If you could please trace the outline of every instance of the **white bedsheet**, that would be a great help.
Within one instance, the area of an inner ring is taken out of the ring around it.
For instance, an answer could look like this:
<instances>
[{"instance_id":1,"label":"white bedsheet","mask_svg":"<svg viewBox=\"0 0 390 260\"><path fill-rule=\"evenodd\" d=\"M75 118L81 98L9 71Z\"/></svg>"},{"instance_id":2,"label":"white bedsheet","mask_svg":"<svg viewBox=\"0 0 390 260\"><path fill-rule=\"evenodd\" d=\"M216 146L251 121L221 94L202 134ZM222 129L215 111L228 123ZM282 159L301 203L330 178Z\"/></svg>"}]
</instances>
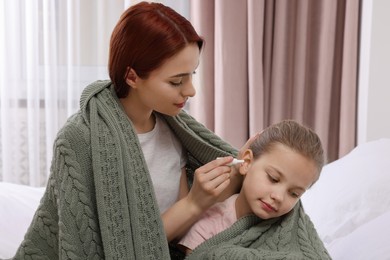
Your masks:
<instances>
[{"instance_id":1,"label":"white bedsheet","mask_svg":"<svg viewBox=\"0 0 390 260\"><path fill-rule=\"evenodd\" d=\"M324 167L319 180L311 189L306 192L302 198L303 206L315 225L319 234L334 260L390 260L390 139L381 139L360 145L343 158L329 164Z\"/></svg>"},{"instance_id":2,"label":"white bedsheet","mask_svg":"<svg viewBox=\"0 0 390 260\"><path fill-rule=\"evenodd\" d=\"M22 240L27 229L31 222L34 213L38 206L44 191L44 188L35 188L23 185L18 185L4 182L0 182L0 259L12 258Z\"/></svg>"}]
</instances>

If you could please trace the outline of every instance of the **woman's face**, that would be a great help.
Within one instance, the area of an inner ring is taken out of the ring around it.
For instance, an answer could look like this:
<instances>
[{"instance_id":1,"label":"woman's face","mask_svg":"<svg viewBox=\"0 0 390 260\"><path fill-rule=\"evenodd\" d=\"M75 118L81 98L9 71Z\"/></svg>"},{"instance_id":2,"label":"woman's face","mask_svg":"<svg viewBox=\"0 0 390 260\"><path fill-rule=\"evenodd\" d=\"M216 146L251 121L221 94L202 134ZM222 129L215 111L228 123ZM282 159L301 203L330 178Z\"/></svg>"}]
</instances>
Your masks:
<instances>
[{"instance_id":1,"label":"woman's face","mask_svg":"<svg viewBox=\"0 0 390 260\"><path fill-rule=\"evenodd\" d=\"M130 95L133 101L137 99L139 109L147 112L154 111L173 116L178 114L185 105L189 97L194 96L196 92L192 83L192 77L199 63L200 52L197 44L190 44L178 53L166 61L158 68L150 73L149 77L145 79L136 76L135 80L131 80L127 77L127 83L131 86Z\"/></svg>"},{"instance_id":2,"label":"woman's face","mask_svg":"<svg viewBox=\"0 0 390 260\"><path fill-rule=\"evenodd\" d=\"M242 189L238 199L241 205L237 209L237 213L241 212L244 215L253 213L263 219L267 219L281 216L291 211L298 201L301 196L316 180L318 176L318 172L314 162L286 146L281 144L275 144L271 150L256 159L250 156L240 168L240 173L245 175Z\"/></svg>"}]
</instances>

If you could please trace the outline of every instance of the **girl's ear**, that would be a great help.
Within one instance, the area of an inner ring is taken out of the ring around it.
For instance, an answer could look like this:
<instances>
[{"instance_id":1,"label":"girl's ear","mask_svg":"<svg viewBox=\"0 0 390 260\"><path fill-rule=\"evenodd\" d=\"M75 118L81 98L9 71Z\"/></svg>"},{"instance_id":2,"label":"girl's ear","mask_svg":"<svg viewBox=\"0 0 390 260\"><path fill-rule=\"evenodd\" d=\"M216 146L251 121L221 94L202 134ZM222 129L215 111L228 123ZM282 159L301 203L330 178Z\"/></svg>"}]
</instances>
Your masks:
<instances>
[{"instance_id":1,"label":"girl's ear","mask_svg":"<svg viewBox=\"0 0 390 260\"><path fill-rule=\"evenodd\" d=\"M253 153L251 149L246 149L243 154L241 158L239 158L245 161L239 166L239 171L241 175L245 176L248 172L253 162Z\"/></svg>"},{"instance_id":2,"label":"girl's ear","mask_svg":"<svg viewBox=\"0 0 390 260\"><path fill-rule=\"evenodd\" d=\"M136 85L138 77L138 76L134 69L133 69L129 67L127 69L126 79L126 83L132 88L137 88L137 83Z\"/></svg>"}]
</instances>

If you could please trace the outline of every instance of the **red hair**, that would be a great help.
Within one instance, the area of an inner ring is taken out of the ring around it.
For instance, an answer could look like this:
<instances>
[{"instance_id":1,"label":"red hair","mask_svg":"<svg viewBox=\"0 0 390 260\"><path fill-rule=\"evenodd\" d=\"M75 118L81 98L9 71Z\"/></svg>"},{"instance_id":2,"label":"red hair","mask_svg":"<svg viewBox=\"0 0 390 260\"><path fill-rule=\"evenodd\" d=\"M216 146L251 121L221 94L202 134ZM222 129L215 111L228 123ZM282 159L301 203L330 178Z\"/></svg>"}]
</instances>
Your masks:
<instances>
[{"instance_id":1,"label":"red hair","mask_svg":"<svg viewBox=\"0 0 390 260\"><path fill-rule=\"evenodd\" d=\"M197 33L189 21L172 9L159 3L152 3L142 2L129 8L123 13L113 31L111 36L108 69L111 80L114 84L116 93L119 98L127 97L130 88L127 84L126 79L128 68L132 68L140 78L147 78L151 72L159 67L169 58L173 56L189 44L196 43L201 51L204 40Z\"/></svg>"}]
</instances>

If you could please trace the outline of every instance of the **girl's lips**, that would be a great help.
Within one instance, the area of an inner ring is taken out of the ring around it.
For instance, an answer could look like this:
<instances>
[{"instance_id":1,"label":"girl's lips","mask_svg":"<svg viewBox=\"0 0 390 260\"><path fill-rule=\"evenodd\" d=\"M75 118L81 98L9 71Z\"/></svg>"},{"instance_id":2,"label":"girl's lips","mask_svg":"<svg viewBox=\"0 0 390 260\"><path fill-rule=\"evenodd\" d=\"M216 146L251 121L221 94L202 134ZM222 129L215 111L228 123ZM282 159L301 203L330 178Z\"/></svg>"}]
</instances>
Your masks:
<instances>
[{"instance_id":1,"label":"girl's lips","mask_svg":"<svg viewBox=\"0 0 390 260\"><path fill-rule=\"evenodd\" d=\"M264 209L269 212L276 212L276 209L269 204L261 200L262 205L263 209Z\"/></svg>"}]
</instances>

